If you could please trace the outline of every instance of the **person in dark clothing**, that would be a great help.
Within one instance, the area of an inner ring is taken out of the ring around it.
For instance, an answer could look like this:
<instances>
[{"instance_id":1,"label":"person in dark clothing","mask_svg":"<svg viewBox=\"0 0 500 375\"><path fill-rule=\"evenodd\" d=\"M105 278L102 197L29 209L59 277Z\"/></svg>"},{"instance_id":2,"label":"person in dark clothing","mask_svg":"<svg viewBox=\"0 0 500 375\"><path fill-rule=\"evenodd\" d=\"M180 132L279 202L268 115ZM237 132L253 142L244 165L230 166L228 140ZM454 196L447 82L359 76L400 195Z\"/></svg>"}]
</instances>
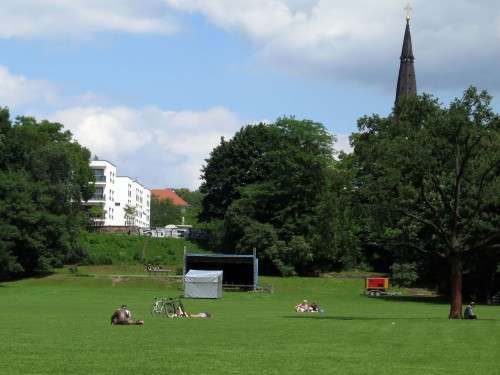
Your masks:
<instances>
[{"instance_id":1,"label":"person in dark clothing","mask_svg":"<svg viewBox=\"0 0 500 375\"><path fill-rule=\"evenodd\" d=\"M474 302L470 302L466 307L464 311L464 319L477 319L477 316L473 313Z\"/></svg>"},{"instance_id":2,"label":"person in dark clothing","mask_svg":"<svg viewBox=\"0 0 500 375\"><path fill-rule=\"evenodd\" d=\"M144 321L143 320L139 320L135 321L132 319L132 315L125 305L123 305L113 313L111 317L111 324L114 325L143 325Z\"/></svg>"}]
</instances>

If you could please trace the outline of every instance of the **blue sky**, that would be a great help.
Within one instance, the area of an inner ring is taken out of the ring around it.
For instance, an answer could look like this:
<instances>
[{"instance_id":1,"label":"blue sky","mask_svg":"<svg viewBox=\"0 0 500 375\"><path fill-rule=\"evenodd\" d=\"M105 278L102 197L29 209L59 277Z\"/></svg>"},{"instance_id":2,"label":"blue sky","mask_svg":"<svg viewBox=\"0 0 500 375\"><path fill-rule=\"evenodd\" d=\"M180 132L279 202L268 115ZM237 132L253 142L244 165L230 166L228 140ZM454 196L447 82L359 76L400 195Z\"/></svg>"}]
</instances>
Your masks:
<instances>
[{"instance_id":1,"label":"blue sky","mask_svg":"<svg viewBox=\"0 0 500 375\"><path fill-rule=\"evenodd\" d=\"M200 167L221 136L230 137L241 125L259 121L272 121L283 114L320 121L339 138L338 149L347 149L347 136L356 129L356 119L365 114L387 114L392 107L404 26L404 1L392 0L346 2L334 0L101 0L5 0L0 7L0 104L9 106L14 114L29 114L62 122L82 144L101 157L114 162L122 174L136 177L149 187L197 187ZM415 12L412 27L419 91L431 92L446 102L472 83L497 94L500 87L496 66L499 57L500 7L493 1L446 0L433 7L422 0L414 2Z\"/></svg>"}]
</instances>

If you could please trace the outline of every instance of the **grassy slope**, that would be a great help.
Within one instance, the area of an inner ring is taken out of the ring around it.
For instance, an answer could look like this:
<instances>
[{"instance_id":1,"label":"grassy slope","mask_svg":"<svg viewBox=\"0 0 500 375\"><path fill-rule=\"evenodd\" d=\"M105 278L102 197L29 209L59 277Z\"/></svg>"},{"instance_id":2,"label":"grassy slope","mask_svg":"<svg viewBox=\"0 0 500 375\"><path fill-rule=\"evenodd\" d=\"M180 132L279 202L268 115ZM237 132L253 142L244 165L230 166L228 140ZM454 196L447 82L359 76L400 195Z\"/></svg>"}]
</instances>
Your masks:
<instances>
[{"instance_id":1,"label":"grassy slope","mask_svg":"<svg viewBox=\"0 0 500 375\"><path fill-rule=\"evenodd\" d=\"M142 263L140 260L143 254L145 255L145 262L150 263L168 264L173 267L182 266L184 246L190 252L203 252L196 244L183 239L167 238L153 238L142 236L131 236L124 234L83 233L80 239L80 243L89 254L91 260L96 264L104 264L112 262L112 264L134 264Z\"/></svg>"},{"instance_id":2,"label":"grassy slope","mask_svg":"<svg viewBox=\"0 0 500 375\"><path fill-rule=\"evenodd\" d=\"M480 321L448 321L446 317L448 306L437 303L391 301L361 297L362 281L349 279L264 278L263 282L273 284L275 292L271 294L226 292L222 301L187 300L185 304L189 312L210 311L215 317L210 320L150 318L148 311L152 297L160 295L177 296L180 292L180 285L160 278L145 279L135 278L113 284L110 278L74 277L59 273L50 277L3 284L0 288L0 348L0 374L146 374L156 373L195 374L388 374L498 374L498 358L500 343L500 307L477 306ZM146 326L110 326L109 317L116 306L126 302L136 317L146 319ZM319 301L326 310L324 315L299 315L292 312L293 305L304 298Z\"/></svg>"}]
</instances>

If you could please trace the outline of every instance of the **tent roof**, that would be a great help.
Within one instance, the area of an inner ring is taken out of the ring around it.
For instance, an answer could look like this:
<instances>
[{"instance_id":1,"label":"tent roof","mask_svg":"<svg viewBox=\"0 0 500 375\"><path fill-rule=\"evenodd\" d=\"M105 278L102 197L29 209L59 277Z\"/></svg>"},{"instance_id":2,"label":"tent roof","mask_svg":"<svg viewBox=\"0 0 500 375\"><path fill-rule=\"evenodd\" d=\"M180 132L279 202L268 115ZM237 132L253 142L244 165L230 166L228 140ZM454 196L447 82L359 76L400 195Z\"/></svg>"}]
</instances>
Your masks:
<instances>
[{"instance_id":1,"label":"tent roof","mask_svg":"<svg viewBox=\"0 0 500 375\"><path fill-rule=\"evenodd\" d=\"M189 270L189 271L185 276L185 281L188 282L218 282L220 277L222 279L223 271L216 270L218 271L200 270Z\"/></svg>"},{"instance_id":2,"label":"tent roof","mask_svg":"<svg viewBox=\"0 0 500 375\"><path fill-rule=\"evenodd\" d=\"M187 253L186 256L193 257L198 257L217 258L254 258L256 257L252 254L233 254L213 253Z\"/></svg>"}]
</instances>

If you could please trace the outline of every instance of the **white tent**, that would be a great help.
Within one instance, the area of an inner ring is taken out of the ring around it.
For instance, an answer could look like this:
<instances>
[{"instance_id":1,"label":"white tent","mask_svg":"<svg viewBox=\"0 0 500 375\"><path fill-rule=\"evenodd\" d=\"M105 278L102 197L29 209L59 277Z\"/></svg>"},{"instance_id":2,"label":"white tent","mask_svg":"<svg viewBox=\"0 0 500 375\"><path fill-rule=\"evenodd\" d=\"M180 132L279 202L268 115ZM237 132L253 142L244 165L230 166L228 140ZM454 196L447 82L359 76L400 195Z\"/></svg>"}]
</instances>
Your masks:
<instances>
[{"instance_id":1,"label":"white tent","mask_svg":"<svg viewBox=\"0 0 500 375\"><path fill-rule=\"evenodd\" d=\"M222 298L222 289L223 271L194 270L190 270L184 277L184 287L185 289L184 294L186 298Z\"/></svg>"}]
</instances>

